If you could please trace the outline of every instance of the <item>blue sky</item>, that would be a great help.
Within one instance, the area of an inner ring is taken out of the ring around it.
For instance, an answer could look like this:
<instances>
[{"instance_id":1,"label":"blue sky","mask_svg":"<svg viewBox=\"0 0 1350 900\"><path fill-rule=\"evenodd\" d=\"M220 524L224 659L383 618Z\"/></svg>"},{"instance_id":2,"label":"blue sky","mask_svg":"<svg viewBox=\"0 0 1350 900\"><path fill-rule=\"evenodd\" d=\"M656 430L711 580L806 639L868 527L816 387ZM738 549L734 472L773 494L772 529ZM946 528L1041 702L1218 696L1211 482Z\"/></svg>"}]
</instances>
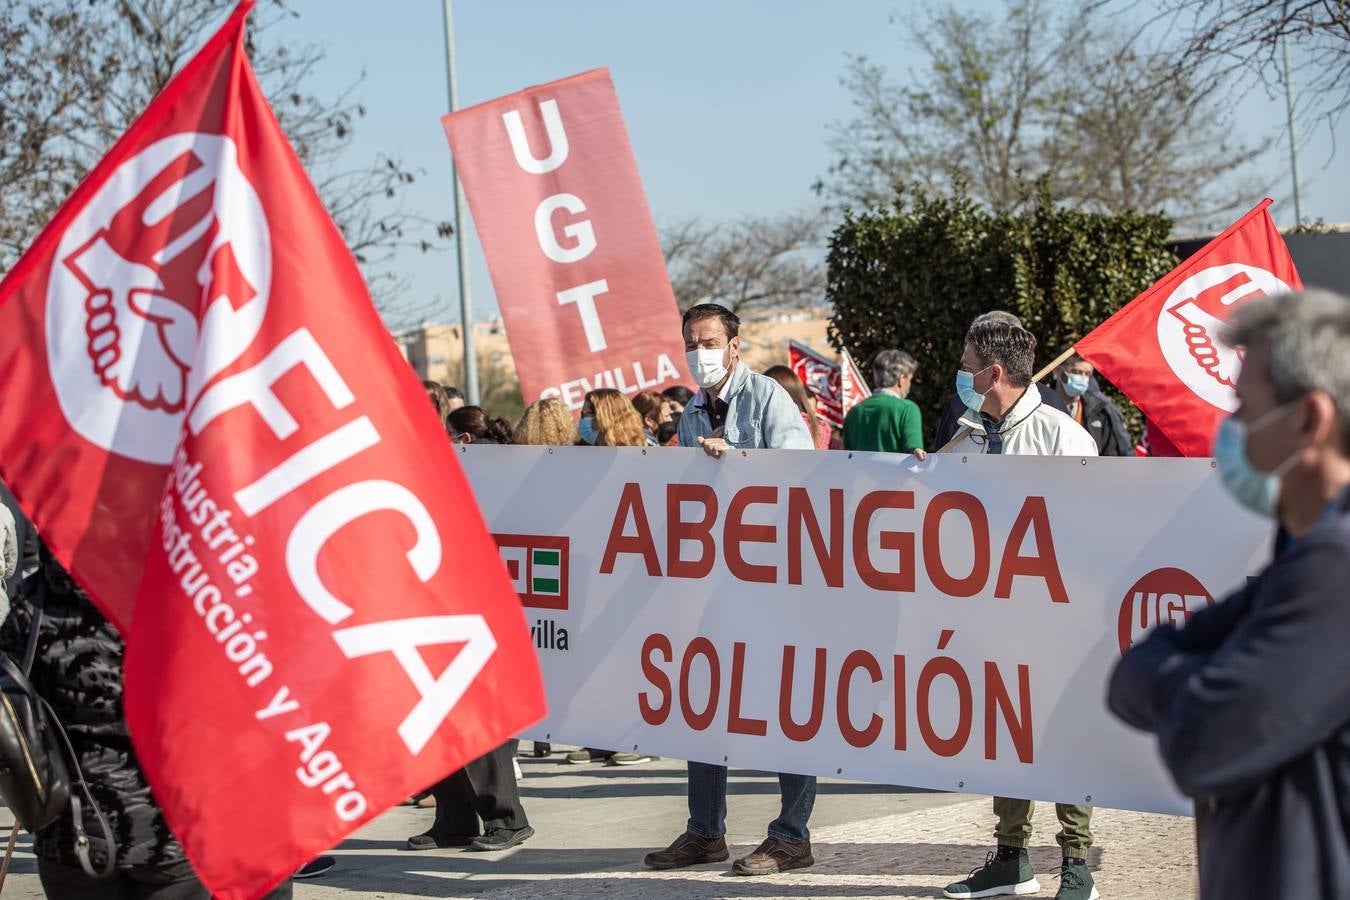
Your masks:
<instances>
[{"instance_id":1,"label":"blue sky","mask_svg":"<svg viewBox=\"0 0 1350 900\"><path fill-rule=\"evenodd\" d=\"M516 0L457 0L454 10L459 101L463 107L603 65L611 69L649 201L658 223L694 216L717 222L746 214L771 215L816 204L810 185L829 166L828 125L851 116L849 97L839 82L847 53L864 53L901 77L924 62L889 16L920 8L887 0L688 0L680 3L584 0L569 3ZM320 44L329 52L311 84L318 93L336 93L364 71L357 94L368 110L348 151L354 165L386 152L423 173L404 201L409 209L438 220L452 219L451 158L438 118L448 110L440 0L290 0L299 17L283 26L290 40ZM459 313L454 252L404 253L397 262L411 286L390 320L404 318L410 308L426 308L429 320L457 320ZM1310 138L1301 153L1305 217L1350 221L1350 187L1332 156L1332 135L1307 123ZM1284 134L1284 105L1255 92L1235 101L1239 136L1251 141ZM1279 178L1273 213L1279 224L1291 224L1286 147L1280 144L1265 159L1261 174ZM479 319L496 311L490 282L475 238L470 267L474 304ZM968 2L961 7L998 14L1003 3Z\"/></svg>"}]
</instances>

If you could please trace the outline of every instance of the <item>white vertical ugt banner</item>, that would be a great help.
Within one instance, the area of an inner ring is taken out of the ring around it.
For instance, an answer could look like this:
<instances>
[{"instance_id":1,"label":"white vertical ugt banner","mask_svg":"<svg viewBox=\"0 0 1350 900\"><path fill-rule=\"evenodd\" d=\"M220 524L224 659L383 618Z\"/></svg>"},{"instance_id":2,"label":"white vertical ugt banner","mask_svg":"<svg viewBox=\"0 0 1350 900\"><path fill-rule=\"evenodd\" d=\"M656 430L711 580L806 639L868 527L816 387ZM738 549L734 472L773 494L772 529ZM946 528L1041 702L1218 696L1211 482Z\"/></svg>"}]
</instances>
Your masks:
<instances>
[{"instance_id":1,"label":"white vertical ugt banner","mask_svg":"<svg viewBox=\"0 0 1350 900\"><path fill-rule=\"evenodd\" d=\"M717 461L697 450L461 447L465 470L527 613L547 684L550 716L530 734L543 739L769 770L1169 813L1187 812L1146 737L1117 724L1104 707L1105 680L1125 648L1158 622L1177 623L1239 586L1266 558L1270 527L1229 500L1207 460L931 456L924 464L898 455L807 451L744 451Z\"/></svg>"}]
</instances>

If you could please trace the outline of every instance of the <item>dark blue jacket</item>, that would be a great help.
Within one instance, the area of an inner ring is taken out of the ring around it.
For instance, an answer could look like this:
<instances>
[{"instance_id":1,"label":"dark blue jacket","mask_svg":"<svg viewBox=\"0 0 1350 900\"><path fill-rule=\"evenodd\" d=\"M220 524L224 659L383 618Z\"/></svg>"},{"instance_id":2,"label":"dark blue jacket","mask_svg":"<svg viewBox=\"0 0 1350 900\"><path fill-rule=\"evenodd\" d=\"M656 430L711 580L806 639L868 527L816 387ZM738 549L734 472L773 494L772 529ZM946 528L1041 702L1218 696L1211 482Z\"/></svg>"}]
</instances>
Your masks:
<instances>
[{"instance_id":1,"label":"dark blue jacket","mask_svg":"<svg viewBox=\"0 0 1350 900\"><path fill-rule=\"evenodd\" d=\"M1090 390L1081 398L1083 419L1082 424L1097 444L1099 456L1134 456L1134 445L1121 412L1115 403L1098 390Z\"/></svg>"},{"instance_id":2,"label":"dark blue jacket","mask_svg":"<svg viewBox=\"0 0 1350 900\"><path fill-rule=\"evenodd\" d=\"M1156 733L1161 756L1182 792L1196 799L1201 896L1208 898L1350 897L1350 495L1347 491L1314 529L1279 548L1275 560L1240 592L1192 617L1182 630L1161 625L1124 656L1110 679L1109 705L1126 723Z\"/></svg>"}]
</instances>

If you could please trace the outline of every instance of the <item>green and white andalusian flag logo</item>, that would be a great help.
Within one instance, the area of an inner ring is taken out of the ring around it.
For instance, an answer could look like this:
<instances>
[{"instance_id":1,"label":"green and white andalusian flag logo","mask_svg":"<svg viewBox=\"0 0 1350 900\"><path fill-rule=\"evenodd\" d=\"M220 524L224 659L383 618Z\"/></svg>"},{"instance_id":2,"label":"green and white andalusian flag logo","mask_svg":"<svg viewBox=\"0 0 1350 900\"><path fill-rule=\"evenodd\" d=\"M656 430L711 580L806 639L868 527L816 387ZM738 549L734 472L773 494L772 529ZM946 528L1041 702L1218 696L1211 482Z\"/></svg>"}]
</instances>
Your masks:
<instances>
[{"instance_id":1,"label":"green and white andalusian flag logo","mask_svg":"<svg viewBox=\"0 0 1350 900\"><path fill-rule=\"evenodd\" d=\"M568 539L564 537L496 534L496 538L504 565L523 605L549 609L568 609Z\"/></svg>"}]
</instances>

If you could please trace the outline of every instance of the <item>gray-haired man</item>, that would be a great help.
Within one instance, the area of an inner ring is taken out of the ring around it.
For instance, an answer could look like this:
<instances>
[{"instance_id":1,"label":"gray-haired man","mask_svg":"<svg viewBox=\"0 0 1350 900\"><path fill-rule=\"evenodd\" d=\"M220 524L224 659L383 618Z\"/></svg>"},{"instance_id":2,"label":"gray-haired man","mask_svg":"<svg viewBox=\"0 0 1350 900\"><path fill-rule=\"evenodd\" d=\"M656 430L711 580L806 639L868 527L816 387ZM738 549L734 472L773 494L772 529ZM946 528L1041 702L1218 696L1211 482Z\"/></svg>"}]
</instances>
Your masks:
<instances>
[{"instance_id":1,"label":"gray-haired man","mask_svg":"<svg viewBox=\"0 0 1350 900\"><path fill-rule=\"evenodd\" d=\"M851 450L909 453L922 449L922 417L918 407L908 396L918 364L908 353L897 349L887 349L877 354L873 364L875 393L849 411L844 421L843 432L845 448Z\"/></svg>"},{"instance_id":2,"label":"gray-haired man","mask_svg":"<svg viewBox=\"0 0 1350 900\"><path fill-rule=\"evenodd\" d=\"M1323 291L1304 294L1250 300L1232 315L1224 341L1246 351L1236 390L1239 407L1219 428L1214 450L1220 477L1239 503L1283 526L1272 563L1237 593L1193 616L1181 629L1161 624L1123 657L1111 680L1108 705L1125 722L1157 734L1160 753L1180 790L1196 799L1200 893L1203 898L1350 897L1350 811L1345 788L1350 782L1350 659L1344 649L1350 631L1350 606L1345 596L1350 574L1350 300Z\"/></svg>"}]
</instances>

